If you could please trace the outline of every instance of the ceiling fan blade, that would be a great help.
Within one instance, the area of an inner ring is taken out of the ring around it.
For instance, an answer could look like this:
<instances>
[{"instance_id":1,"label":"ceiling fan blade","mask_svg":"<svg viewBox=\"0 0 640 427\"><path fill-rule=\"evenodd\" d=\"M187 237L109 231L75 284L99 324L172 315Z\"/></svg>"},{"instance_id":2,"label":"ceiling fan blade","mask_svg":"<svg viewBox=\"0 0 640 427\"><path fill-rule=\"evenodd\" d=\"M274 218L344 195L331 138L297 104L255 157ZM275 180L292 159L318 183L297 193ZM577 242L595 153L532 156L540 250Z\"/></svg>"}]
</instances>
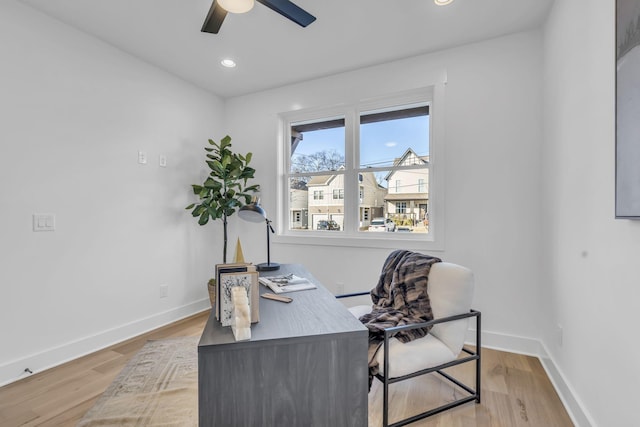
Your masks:
<instances>
[{"instance_id":1,"label":"ceiling fan blade","mask_svg":"<svg viewBox=\"0 0 640 427\"><path fill-rule=\"evenodd\" d=\"M288 0L255 0L285 17L293 21L303 27L307 26L316 20L315 17Z\"/></svg>"},{"instance_id":2,"label":"ceiling fan blade","mask_svg":"<svg viewBox=\"0 0 640 427\"><path fill-rule=\"evenodd\" d=\"M214 0L209 11L205 20L202 27L201 32L204 32L216 34L218 33L223 22L228 12L225 10Z\"/></svg>"}]
</instances>

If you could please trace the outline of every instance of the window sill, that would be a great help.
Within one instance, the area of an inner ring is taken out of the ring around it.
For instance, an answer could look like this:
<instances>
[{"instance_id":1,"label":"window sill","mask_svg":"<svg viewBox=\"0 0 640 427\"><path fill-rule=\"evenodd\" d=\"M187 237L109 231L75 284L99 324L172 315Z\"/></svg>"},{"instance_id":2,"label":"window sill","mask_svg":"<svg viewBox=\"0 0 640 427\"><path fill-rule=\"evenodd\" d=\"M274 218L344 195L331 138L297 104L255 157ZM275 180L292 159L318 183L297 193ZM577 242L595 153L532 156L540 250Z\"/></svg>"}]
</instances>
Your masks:
<instances>
[{"instance_id":1,"label":"window sill","mask_svg":"<svg viewBox=\"0 0 640 427\"><path fill-rule=\"evenodd\" d=\"M298 234L277 235L272 237L272 242L276 244L284 244L314 246L330 246L343 247L395 249L399 248L413 250L444 251L444 245L423 235L413 235L402 233L386 233L390 237L381 238L377 236L361 235L327 235L332 232L315 232L311 231Z\"/></svg>"}]
</instances>

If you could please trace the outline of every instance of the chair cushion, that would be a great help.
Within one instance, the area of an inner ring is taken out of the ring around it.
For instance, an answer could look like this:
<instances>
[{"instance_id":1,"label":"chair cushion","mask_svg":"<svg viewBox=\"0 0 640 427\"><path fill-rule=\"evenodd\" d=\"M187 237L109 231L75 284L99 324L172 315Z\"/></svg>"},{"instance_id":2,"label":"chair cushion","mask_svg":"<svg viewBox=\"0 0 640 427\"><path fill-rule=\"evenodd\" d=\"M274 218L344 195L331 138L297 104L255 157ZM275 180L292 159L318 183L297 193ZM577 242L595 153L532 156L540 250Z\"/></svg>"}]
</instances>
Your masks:
<instances>
[{"instance_id":1,"label":"chair cushion","mask_svg":"<svg viewBox=\"0 0 640 427\"><path fill-rule=\"evenodd\" d=\"M427 369L456 359L457 355L452 352L449 347L432 334L426 336L406 343L399 342L396 338L392 338L389 342L389 378L394 378L416 372L423 369ZM380 374L384 374L384 350L382 345L376 355L376 359L379 364Z\"/></svg>"},{"instance_id":2,"label":"chair cushion","mask_svg":"<svg viewBox=\"0 0 640 427\"><path fill-rule=\"evenodd\" d=\"M468 313L470 310L473 297L474 285L473 273L469 269L453 263L442 262L433 265L429 273L428 292L434 318L441 318L454 315ZM458 354L462 348L468 327L468 319L434 325L430 332L448 346L453 353Z\"/></svg>"},{"instance_id":3,"label":"chair cushion","mask_svg":"<svg viewBox=\"0 0 640 427\"><path fill-rule=\"evenodd\" d=\"M391 378L406 375L420 370L430 368L454 360L459 352L454 354L450 348L439 339L431 334L426 336L406 343L402 343L393 337L389 343L390 364L389 371L391 374ZM372 311L372 306L360 305L349 308L349 311L357 318ZM379 364L380 373L384 375L384 351L382 345L376 355L376 359Z\"/></svg>"}]
</instances>

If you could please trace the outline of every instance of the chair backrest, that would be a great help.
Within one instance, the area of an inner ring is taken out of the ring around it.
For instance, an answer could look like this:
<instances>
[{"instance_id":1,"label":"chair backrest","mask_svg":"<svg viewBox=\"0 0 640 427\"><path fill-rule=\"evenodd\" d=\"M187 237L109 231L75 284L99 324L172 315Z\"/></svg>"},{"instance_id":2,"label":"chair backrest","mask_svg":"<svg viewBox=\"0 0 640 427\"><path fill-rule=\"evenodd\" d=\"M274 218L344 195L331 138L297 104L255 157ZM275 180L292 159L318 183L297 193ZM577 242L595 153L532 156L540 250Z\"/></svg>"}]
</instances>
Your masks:
<instances>
[{"instance_id":1,"label":"chair backrest","mask_svg":"<svg viewBox=\"0 0 640 427\"><path fill-rule=\"evenodd\" d=\"M445 262L441 262L433 265L429 271L428 292L434 317L435 319L469 312L473 298L474 286L473 274L471 270L456 264ZM434 325L430 332L448 346L454 354L458 354L462 349L468 327L468 319Z\"/></svg>"}]
</instances>

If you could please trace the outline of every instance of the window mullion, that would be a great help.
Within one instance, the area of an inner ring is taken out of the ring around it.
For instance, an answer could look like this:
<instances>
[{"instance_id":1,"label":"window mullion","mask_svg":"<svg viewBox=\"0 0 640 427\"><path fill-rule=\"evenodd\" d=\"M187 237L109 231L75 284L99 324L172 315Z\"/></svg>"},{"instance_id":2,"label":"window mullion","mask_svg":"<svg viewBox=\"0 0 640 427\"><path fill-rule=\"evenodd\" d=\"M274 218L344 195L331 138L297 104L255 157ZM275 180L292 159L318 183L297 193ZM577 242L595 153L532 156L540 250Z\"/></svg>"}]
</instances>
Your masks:
<instances>
[{"instance_id":1,"label":"window mullion","mask_svg":"<svg viewBox=\"0 0 640 427\"><path fill-rule=\"evenodd\" d=\"M355 171L357 162L359 128L355 109L352 109L345 114L345 180L345 196L344 200L345 218L345 231L349 234L358 232L359 220L358 211L359 207L358 200L358 187L357 176Z\"/></svg>"}]
</instances>

